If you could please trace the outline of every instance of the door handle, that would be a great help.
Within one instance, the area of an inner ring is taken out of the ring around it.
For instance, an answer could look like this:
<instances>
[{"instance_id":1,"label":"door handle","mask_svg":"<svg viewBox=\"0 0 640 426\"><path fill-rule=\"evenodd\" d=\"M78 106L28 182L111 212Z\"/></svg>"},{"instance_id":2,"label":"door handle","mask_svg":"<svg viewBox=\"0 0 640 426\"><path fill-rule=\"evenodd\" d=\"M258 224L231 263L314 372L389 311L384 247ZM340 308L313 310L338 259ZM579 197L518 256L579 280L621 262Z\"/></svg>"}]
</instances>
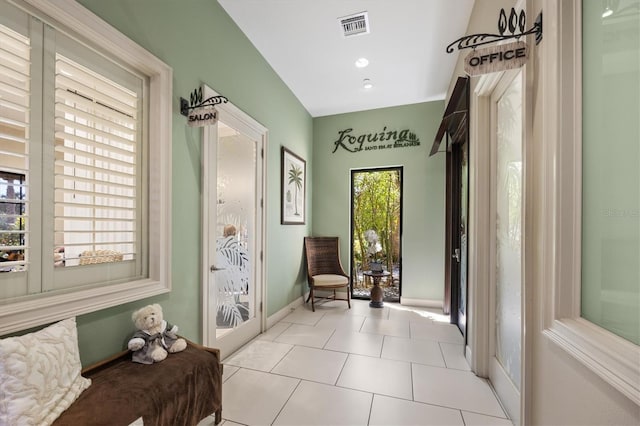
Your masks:
<instances>
[{"instance_id":1,"label":"door handle","mask_svg":"<svg viewBox=\"0 0 640 426\"><path fill-rule=\"evenodd\" d=\"M457 248L454 250L454 254L452 254L452 258L456 259L456 260L459 264L460 260L460 250L461 249Z\"/></svg>"},{"instance_id":2,"label":"door handle","mask_svg":"<svg viewBox=\"0 0 640 426\"><path fill-rule=\"evenodd\" d=\"M212 272L221 271L219 270L223 270L226 268L219 268L214 265L211 265L210 267L210 271Z\"/></svg>"}]
</instances>

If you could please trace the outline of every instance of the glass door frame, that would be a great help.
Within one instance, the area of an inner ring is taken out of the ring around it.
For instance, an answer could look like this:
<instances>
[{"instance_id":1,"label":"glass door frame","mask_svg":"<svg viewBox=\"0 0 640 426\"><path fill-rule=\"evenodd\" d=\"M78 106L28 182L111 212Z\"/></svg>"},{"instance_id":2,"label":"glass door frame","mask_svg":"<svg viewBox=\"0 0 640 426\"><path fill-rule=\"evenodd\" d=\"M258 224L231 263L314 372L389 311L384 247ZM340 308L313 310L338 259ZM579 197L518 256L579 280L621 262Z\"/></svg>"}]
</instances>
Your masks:
<instances>
[{"instance_id":1,"label":"glass door frame","mask_svg":"<svg viewBox=\"0 0 640 426\"><path fill-rule=\"evenodd\" d=\"M354 175L358 173L393 171L397 171L399 175L399 189L400 193L399 200L399 242L398 265L399 269L398 274L398 304L402 296L402 255L403 215L403 180L404 166L386 166L379 167L356 169L351 169L350 174L350 214L349 255L349 275L351 279L351 299L363 299L368 300L370 297L358 296L354 294L354 284L357 280L354 276L354 267L353 263L354 259L353 223L354 209ZM393 280L393 273L388 279Z\"/></svg>"},{"instance_id":2,"label":"glass door frame","mask_svg":"<svg viewBox=\"0 0 640 426\"><path fill-rule=\"evenodd\" d=\"M256 142L256 171L257 175L256 196L255 240L254 293L255 316L222 337L217 337L217 294L215 281L217 196L217 125L204 127L202 137L202 257L201 265L202 285L202 340L204 345L219 348L222 360L264 330L266 323L266 311L264 307L266 295L265 281L266 273L265 253L266 247L265 235L266 219L265 193L266 189L266 162L264 154L267 148L267 129L229 102L216 106L219 117L226 124L232 124L238 130ZM204 84L202 90L205 99L219 94Z\"/></svg>"}]
</instances>

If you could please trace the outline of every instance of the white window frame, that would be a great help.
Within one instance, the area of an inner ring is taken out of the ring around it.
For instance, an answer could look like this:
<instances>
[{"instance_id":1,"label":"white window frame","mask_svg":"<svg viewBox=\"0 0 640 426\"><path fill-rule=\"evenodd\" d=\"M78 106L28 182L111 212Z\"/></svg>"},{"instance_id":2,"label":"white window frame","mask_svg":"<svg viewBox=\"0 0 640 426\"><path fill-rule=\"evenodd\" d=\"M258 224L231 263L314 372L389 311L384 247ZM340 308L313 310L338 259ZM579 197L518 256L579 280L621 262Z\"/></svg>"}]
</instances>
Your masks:
<instances>
[{"instance_id":1,"label":"white window frame","mask_svg":"<svg viewBox=\"0 0 640 426\"><path fill-rule=\"evenodd\" d=\"M608 331L581 317L581 217L582 169L582 9L580 0L543 0L545 27L541 82L544 99L541 155L542 159L542 191L543 215L541 219L542 245L540 249L544 292L543 309L544 333L549 339L635 403L640 405L640 347Z\"/></svg>"},{"instance_id":2,"label":"white window frame","mask_svg":"<svg viewBox=\"0 0 640 426\"><path fill-rule=\"evenodd\" d=\"M172 71L170 67L88 10L73 0L9 0L13 4L39 16L64 24L66 29L81 36L84 42L107 53L122 63L149 78L148 126L145 130L149 149L146 169L141 169L148 180L149 202L147 214L148 266L148 277L142 280L49 294L36 294L22 298L18 302L0 304L0 335L18 331L74 316L169 292L171 288L171 183L172 87Z\"/></svg>"}]
</instances>

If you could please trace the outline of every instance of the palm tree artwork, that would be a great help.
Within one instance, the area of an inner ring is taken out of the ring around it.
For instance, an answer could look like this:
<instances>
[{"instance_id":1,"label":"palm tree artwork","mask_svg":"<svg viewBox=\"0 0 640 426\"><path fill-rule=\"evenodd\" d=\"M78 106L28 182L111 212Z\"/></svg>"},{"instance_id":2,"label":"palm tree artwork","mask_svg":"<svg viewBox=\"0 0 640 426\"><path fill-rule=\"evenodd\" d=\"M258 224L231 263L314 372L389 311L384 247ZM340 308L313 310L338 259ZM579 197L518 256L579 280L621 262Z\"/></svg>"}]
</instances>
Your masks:
<instances>
[{"instance_id":1,"label":"palm tree artwork","mask_svg":"<svg viewBox=\"0 0 640 426\"><path fill-rule=\"evenodd\" d=\"M294 202L295 210L294 215L299 216L300 214L298 211L298 193L302 188L302 169L294 164L291 164L288 173L288 182L290 185L294 185L295 189L294 198Z\"/></svg>"}]
</instances>

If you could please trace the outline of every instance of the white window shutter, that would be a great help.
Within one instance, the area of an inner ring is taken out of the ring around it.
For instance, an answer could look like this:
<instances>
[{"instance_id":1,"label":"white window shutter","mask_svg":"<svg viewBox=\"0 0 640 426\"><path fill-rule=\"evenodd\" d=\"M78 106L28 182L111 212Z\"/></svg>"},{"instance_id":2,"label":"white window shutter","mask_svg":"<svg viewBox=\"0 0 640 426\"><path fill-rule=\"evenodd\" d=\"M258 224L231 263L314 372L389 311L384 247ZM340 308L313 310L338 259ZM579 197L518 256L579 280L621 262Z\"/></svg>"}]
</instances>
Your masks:
<instances>
[{"instance_id":1,"label":"white window shutter","mask_svg":"<svg viewBox=\"0 0 640 426\"><path fill-rule=\"evenodd\" d=\"M137 187L139 180L138 94L80 65L57 53L56 59L55 94L55 237L56 251L65 253L58 260L57 266L70 266L134 260L139 249L136 239L139 214Z\"/></svg>"},{"instance_id":2,"label":"white window shutter","mask_svg":"<svg viewBox=\"0 0 640 426\"><path fill-rule=\"evenodd\" d=\"M28 173L30 102L30 39L0 24L0 271L4 272L24 270L28 261Z\"/></svg>"}]
</instances>

